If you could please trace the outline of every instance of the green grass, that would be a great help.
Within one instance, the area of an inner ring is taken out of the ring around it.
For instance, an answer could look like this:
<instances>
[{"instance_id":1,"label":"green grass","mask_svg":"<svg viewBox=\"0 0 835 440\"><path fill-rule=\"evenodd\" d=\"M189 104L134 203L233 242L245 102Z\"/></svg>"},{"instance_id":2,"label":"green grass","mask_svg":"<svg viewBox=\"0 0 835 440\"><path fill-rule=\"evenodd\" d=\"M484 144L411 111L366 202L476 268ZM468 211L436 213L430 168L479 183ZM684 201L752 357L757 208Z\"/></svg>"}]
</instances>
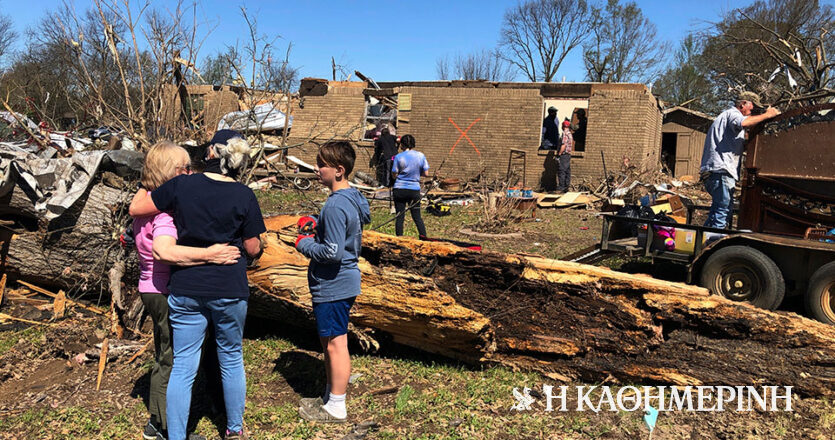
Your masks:
<instances>
[{"instance_id":1,"label":"green grass","mask_svg":"<svg viewBox=\"0 0 835 440\"><path fill-rule=\"evenodd\" d=\"M1 356L10 350L19 342L32 346L38 347L45 343L44 337L45 331L45 326L39 326L35 325L22 330L6 332L0 332L0 356Z\"/></svg>"},{"instance_id":2,"label":"green grass","mask_svg":"<svg viewBox=\"0 0 835 440\"><path fill-rule=\"evenodd\" d=\"M321 204L327 197L327 193L318 189L314 189L306 191L269 189L270 190L258 190L254 191L263 215L278 214L292 214L311 213L319 211L315 204ZM313 188L319 188L315 184Z\"/></svg>"},{"instance_id":3,"label":"green grass","mask_svg":"<svg viewBox=\"0 0 835 440\"><path fill-rule=\"evenodd\" d=\"M513 412L508 409L514 402L511 392L514 387L537 387L551 381L534 373L520 372L502 367L475 367L411 351L396 352L386 355L356 354L352 356L353 372L362 374L349 388L348 407L352 422L346 425L317 425L301 420L297 413L300 383L317 381L313 371L304 370L304 364L279 366L284 356L295 359L311 356L309 367L316 365L318 353L300 347L284 337L266 336L244 341L248 388L245 425L255 439L312 439L341 438L351 430L352 424L372 419L380 424L378 431L370 433L366 439L507 439L546 438L579 439L613 438L618 439L645 438L647 432L639 412L543 412L540 407L531 412ZM0 432L13 433L13 438L94 439L138 438L139 430L147 414L142 400L125 395L119 409L109 400L95 399L92 394L80 403L54 409L47 405L27 409L21 414L0 416ZM708 414L664 413L658 424L659 434L668 433L685 425L697 426L709 435L712 426L757 424L761 438L791 438L798 429L810 428L812 434L830 432L835 423L835 402L821 399L791 414ZM205 418L198 423L197 433L216 439L218 428L212 420ZM398 390L394 394L372 395L367 391L395 385ZM5 339L12 333L19 339L23 332L0 333ZM803 428L797 426L803 420Z\"/></svg>"},{"instance_id":4,"label":"green grass","mask_svg":"<svg viewBox=\"0 0 835 440\"><path fill-rule=\"evenodd\" d=\"M0 431L5 432L25 432L27 438L76 439L83 438L100 439L135 438L138 434L138 425L136 420L144 410L144 405L140 404L128 407L114 413L113 408L104 404L94 408L89 408L78 406L59 407L55 409L37 408L30 409L18 415L10 417L0 417Z\"/></svg>"}]
</instances>

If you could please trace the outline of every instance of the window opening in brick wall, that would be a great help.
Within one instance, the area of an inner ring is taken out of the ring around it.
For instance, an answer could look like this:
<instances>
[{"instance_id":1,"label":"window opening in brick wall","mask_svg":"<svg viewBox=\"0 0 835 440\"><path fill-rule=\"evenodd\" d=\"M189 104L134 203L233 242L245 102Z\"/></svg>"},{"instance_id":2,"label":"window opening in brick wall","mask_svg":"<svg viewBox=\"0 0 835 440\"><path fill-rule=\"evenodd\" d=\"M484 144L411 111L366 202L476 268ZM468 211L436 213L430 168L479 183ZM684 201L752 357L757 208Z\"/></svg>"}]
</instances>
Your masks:
<instances>
[{"instance_id":1,"label":"window opening in brick wall","mask_svg":"<svg viewBox=\"0 0 835 440\"><path fill-rule=\"evenodd\" d=\"M587 130L587 110L584 108L575 108L572 113L571 122L571 127L573 131L573 138L575 143L574 150L578 152L585 151Z\"/></svg>"},{"instance_id":2,"label":"window opening in brick wall","mask_svg":"<svg viewBox=\"0 0 835 440\"><path fill-rule=\"evenodd\" d=\"M545 124L548 117L548 109L554 107L557 111L557 115L554 122L556 123L557 129L556 135L557 139L561 139L563 122L569 121L575 143L574 152L584 152L586 145L586 136L588 99L558 98L547 98L543 100L543 118L540 127L541 132L539 150L559 150L559 145L553 145L555 141L553 140L554 134L545 129ZM549 141L546 140L546 135L553 139Z\"/></svg>"},{"instance_id":3,"label":"window opening in brick wall","mask_svg":"<svg viewBox=\"0 0 835 440\"><path fill-rule=\"evenodd\" d=\"M392 135L396 135L397 118L398 98L398 94L382 94L380 95L367 95L365 100L366 104L365 113L365 125L362 140L369 141L373 140L379 137L384 128L388 128Z\"/></svg>"}]
</instances>

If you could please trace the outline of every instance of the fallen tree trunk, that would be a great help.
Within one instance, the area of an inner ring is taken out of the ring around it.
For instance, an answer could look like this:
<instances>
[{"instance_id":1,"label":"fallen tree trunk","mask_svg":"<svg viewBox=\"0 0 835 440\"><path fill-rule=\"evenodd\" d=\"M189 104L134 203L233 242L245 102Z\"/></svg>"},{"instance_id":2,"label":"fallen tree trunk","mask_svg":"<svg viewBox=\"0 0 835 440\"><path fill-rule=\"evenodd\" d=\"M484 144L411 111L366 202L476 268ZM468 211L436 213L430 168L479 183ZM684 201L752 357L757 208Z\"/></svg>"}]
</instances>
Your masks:
<instances>
[{"instance_id":1,"label":"fallen tree trunk","mask_svg":"<svg viewBox=\"0 0 835 440\"><path fill-rule=\"evenodd\" d=\"M766 385L793 386L796 393L809 396L835 396L835 328L789 313L775 313L710 295L702 288L621 273L604 268L535 257L469 251L447 244L364 232L362 257L363 289L352 312L353 325L389 334L395 342L469 362L484 362L540 371L555 379L684 385ZM248 274L254 288L249 311L255 315L308 326L312 323L311 302L306 280L307 259L293 249L295 218L268 218L267 247L258 267Z\"/></svg>"},{"instance_id":2,"label":"fallen tree trunk","mask_svg":"<svg viewBox=\"0 0 835 440\"><path fill-rule=\"evenodd\" d=\"M119 233L123 231L128 219L126 209L129 193L106 185L100 182L90 186L82 196L64 214L48 223L37 221L34 211L28 210L30 206L20 186L15 187L0 203L0 212L33 230L19 230L13 233L7 229L0 233L0 240L3 244L1 269L13 279L23 280L38 286L55 290L64 289L68 296L77 297L91 293L99 295L92 300L99 299L106 303L109 299L99 293L115 291L120 293L117 298L119 317L128 328L135 329L141 322L142 304L135 288L138 278L138 261L134 249L123 250L119 244Z\"/></svg>"},{"instance_id":3,"label":"fallen tree trunk","mask_svg":"<svg viewBox=\"0 0 835 440\"><path fill-rule=\"evenodd\" d=\"M108 272L115 262L125 253L119 246L118 235L127 222L124 208L128 194L100 183L90 187L87 192L62 216L35 230L11 234L8 238L8 249L5 254L4 268L10 276L28 281L41 286L68 289L83 287L88 291L99 285L108 290ZM127 267L128 279L136 280L138 276L135 254L126 259L134 262Z\"/></svg>"}]
</instances>

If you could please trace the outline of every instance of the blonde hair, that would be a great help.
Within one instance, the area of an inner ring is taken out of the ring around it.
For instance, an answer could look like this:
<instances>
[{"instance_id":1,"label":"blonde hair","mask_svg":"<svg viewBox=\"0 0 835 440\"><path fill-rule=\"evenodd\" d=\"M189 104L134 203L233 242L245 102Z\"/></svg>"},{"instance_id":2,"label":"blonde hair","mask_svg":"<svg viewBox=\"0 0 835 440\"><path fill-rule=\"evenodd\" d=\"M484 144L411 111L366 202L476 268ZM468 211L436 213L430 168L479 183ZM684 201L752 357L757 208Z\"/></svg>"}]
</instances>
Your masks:
<instances>
[{"instance_id":1,"label":"blonde hair","mask_svg":"<svg viewBox=\"0 0 835 440\"><path fill-rule=\"evenodd\" d=\"M231 172L237 172L246 167L249 163L250 156L249 155L251 148L247 141L242 138L236 137L228 140L226 144L213 144L211 147L216 157L220 159L220 167L223 174L225 175Z\"/></svg>"},{"instance_id":2,"label":"blonde hair","mask_svg":"<svg viewBox=\"0 0 835 440\"><path fill-rule=\"evenodd\" d=\"M185 149L177 145L170 141L160 141L153 145L146 155L143 169L141 177L141 184L146 190L151 191L156 189L164 183L177 175L177 168L189 164L190 160L188 153Z\"/></svg>"}]
</instances>

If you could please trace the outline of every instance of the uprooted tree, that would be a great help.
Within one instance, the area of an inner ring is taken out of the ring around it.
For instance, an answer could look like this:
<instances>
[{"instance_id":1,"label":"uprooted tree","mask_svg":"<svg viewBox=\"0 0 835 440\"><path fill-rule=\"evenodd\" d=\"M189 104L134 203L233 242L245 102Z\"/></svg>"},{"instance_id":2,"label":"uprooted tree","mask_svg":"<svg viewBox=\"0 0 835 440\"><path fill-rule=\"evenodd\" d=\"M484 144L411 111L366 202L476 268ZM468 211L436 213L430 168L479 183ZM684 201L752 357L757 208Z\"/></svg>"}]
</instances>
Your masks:
<instances>
[{"instance_id":1,"label":"uprooted tree","mask_svg":"<svg viewBox=\"0 0 835 440\"><path fill-rule=\"evenodd\" d=\"M713 26L705 36L706 42L702 59L709 78L721 92L745 89L760 93L766 102L791 106L820 103L835 94L835 78L830 54L835 47L835 9L816 0L798 2L790 0L759 0L748 6L732 10Z\"/></svg>"},{"instance_id":2,"label":"uprooted tree","mask_svg":"<svg viewBox=\"0 0 835 440\"><path fill-rule=\"evenodd\" d=\"M683 385L792 385L797 393L809 396L835 396L835 328L793 314L775 313L710 295L702 288L660 281L645 276L625 274L599 267L535 257L470 251L445 243L425 242L367 231L363 237L363 252L359 265L363 275L363 293L358 297L352 316L354 334L365 345L374 345L377 339L391 338L396 342L468 362L494 363L539 371L557 380L615 381ZM268 218L267 248L258 266L248 274L253 289L249 313L309 327L313 319L306 275L308 261L293 248L295 218Z\"/></svg>"},{"instance_id":3,"label":"uprooted tree","mask_svg":"<svg viewBox=\"0 0 835 440\"><path fill-rule=\"evenodd\" d=\"M605 268L537 257L465 250L446 243L428 242L365 231L360 266L363 276L363 290L352 313L352 334L367 348L391 341L471 363L498 364L541 372L554 379L678 385L760 385L793 386L797 394L808 396L835 396L835 328L791 313L775 313L707 294L706 289L613 271ZM87 216L82 215L73 234L52 237L20 236L11 238L5 268L20 278L48 283L107 282L108 270L121 255L106 223L96 223L95 216L107 216L110 189L94 186L86 201L98 207ZM306 274L309 261L293 248L296 217L267 218L266 251L248 275L252 287L249 314L299 326L312 326L313 318ZM120 306L113 304L123 319L140 312L132 298ZM135 284L136 271L125 270L124 284Z\"/></svg>"}]
</instances>

